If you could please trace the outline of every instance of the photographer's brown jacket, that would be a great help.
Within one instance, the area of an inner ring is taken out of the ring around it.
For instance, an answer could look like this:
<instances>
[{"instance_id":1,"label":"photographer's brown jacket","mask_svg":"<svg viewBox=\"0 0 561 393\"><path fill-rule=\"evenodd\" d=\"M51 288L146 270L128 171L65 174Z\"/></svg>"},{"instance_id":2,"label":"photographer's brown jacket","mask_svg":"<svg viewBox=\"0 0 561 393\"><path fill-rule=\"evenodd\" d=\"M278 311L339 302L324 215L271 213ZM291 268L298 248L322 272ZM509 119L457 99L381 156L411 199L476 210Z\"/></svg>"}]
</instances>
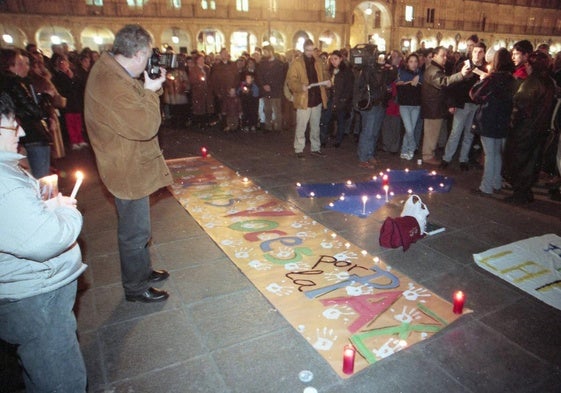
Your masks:
<instances>
[{"instance_id":1,"label":"photographer's brown jacket","mask_svg":"<svg viewBox=\"0 0 561 393\"><path fill-rule=\"evenodd\" d=\"M111 193L118 198L128 200L139 199L149 195L160 188L169 185L172 181L172 177L166 164L158 142L157 135L161 121L159 94L144 88L142 82L130 76L126 70L108 53L104 53L91 69L85 92L85 119L89 138L96 157L98 169L103 182Z\"/></svg>"}]
</instances>

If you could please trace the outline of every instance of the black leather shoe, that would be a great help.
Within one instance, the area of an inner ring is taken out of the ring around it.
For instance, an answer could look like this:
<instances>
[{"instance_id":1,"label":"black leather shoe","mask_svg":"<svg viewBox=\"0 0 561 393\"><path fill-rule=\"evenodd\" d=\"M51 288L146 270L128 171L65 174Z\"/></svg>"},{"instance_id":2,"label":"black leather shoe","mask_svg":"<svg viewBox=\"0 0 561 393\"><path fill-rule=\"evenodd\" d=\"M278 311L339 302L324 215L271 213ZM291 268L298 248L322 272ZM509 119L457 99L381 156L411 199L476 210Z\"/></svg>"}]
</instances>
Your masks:
<instances>
[{"instance_id":1,"label":"black leather shoe","mask_svg":"<svg viewBox=\"0 0 561 393\"><path fill-rule=\"evenodd\" d=\"M168 299L169 293L163 290L156 289L156 288L151 287L141 294L137 295L125 295L125 299L130 302L134 302L137 301L145 303L151 303L164 301Z\"/></svg>"},{"instance_id":2,"label":"black leather shoe","mask_svg":"<svg viewBox=\"0 0 561 393\"><path fill-rule=\"evenodd\" d=\"M150 275L148 279L148 281L153 283L158 282L164 281L165 280L169 277L169 273L165 270L153 270Z\"/></svg>"}]
</instances>

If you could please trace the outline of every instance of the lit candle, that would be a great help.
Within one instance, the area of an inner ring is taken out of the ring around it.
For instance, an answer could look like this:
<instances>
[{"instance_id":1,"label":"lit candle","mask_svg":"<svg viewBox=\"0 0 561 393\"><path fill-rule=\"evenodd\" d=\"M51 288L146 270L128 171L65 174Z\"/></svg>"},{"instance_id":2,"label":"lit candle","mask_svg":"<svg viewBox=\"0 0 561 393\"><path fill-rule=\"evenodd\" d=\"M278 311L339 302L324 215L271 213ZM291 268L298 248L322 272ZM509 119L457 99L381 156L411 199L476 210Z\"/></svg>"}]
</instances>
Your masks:
<instances>
[{"instance_id":1,"label":"lit candle","mask_svg":"<svg viewBox=\"0 0 561 393\"><path fill-rule=\"evenodd\" d=\"M208 154L208 151L206 147L201 147L201 156L204 158L206 158Z\"/></svg>"},{"instance_id":2,"label":"lit candle","mask_svg":"<svg viewBox=\"0 0 561 393\"><path fill-rule=\"evenodd\" d=\"M301 183L299 182L297 182L296 185L297 187L301 187Z\"/></svg>"},{"instance_id":3,"label":"lit candle","mask_svg":"<svg viewBox=\"0 0 561 393\"><path fill-rule=\"evenodd\" d=\"M246 177L245 176L242 180L243 183L248 183L249 179Z\"/></svg>"},{"instance_id":4,"label":"lit candle","mask_svg":"<svg viewBox=\"0 0 561 393\"><path fill-rule=\"evenodd\" d=\"M352 345L348 344L350 345L345 345L343 352L343 373L348 374L352 374L354 371L355 356L356 352L355 348Z\"/></svg>"},{"instance_id":5,"label":"lit candle","mask_svg":"<svg viewBox=\"0 0 561 393\"><path fill-rule=\"evenodd\" d=\"M83 174L81 171L77 171L76 174L76 179L77 179L74 187L71 193L70 198L75 198L80 187L82 183L84 175Z\"/></svg>"},{"instance_id":6,"label":"lit candle","mask_svg":"<svg viewBox=\"0 0 561 393\"><path fill-rule=\"evenodd\" d=\"M369 198L365 195L362 196L363 207L362 211L362 215L366 215L366 203L368 199Z\"/></svg>"},{"instance_id":7,"label":"lit candle","mask_svg":"<svg viewBox=\"0 0 561 393\"><path fill-rule=\"evenodd\" d=\"M387 185L383 186L383 187L385 191L385 202L387 203L389 202L388 193L389 187L390 186Z\"/></svg>"},{"instance_id":8,"label":"lit candle","mask_svg":"<svg viewBox=\"0 0 561 393\"><path fill-rule=\"evenodd\" d=\"M462 291L458 291L454 293L453 300L453 312L456 314L462 314L465 301L465 296L463 292Z\"/></svg>"},{"instance_id":9,"label":"lit candle","mask_svg":"<svg viewBox=\"0 0 561 393\"><path fill-rule=\"evenodd\" d=\"M58 192L58 175L54 174L52 175L46 176L39 179L38 178L41 196L43 200L47 200L57 196Z\"/></svg>"},{"instance_id":10,"label":"lit candle","mask_svg":"<svg viewBox=\"0 0 561 393\"><path fill-rule=\"evenodd\" d=\"M382 181L382 185L385 186L389 186L389 177L387 175L383 175Z\"/></svg>"}]
</instances>

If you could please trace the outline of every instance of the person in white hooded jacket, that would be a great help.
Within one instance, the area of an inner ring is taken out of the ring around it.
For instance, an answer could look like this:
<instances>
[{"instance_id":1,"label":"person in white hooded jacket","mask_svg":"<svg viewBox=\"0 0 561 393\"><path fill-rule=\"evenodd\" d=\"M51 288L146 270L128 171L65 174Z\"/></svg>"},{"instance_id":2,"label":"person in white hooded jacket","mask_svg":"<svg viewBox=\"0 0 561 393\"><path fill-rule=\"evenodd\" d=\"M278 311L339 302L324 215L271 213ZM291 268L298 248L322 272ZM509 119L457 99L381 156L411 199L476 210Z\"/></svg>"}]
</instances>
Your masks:
<instances>
[{"instance_id":1,"label":"person in white hooded jacket","mask_svg":"<svg viewBox=\"0 0 561 393\"><path fill-rule=\"evenodd\" d=\"M82 226L82 217L76 206L76 199L59 195L46 201L41 200L38 181L17 165L23 156L17 153L19 138L26 134L16 121L14 104L6 93L0 93L0 218L1 222L0 229L0 339L17 346L17 353L24 371L24 379L27 392L62 392L77 393L86 391L86 372L76 333L76 320L72 310L76 297L77 279L87 267L82 262L80 249L76 241Z\"/></svg>"}]
</instances>

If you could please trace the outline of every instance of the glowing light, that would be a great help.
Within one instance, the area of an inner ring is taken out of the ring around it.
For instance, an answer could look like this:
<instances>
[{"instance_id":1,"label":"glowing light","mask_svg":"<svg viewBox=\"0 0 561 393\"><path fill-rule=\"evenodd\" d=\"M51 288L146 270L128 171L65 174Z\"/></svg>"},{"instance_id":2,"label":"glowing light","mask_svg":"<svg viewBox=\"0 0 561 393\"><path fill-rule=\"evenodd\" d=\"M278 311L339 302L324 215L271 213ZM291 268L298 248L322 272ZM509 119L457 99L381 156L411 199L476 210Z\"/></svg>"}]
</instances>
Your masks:
<instances>
[{"instance_id":1,"label":"glowing light","mask_svg":"<svg viewBox=\"0 0 561 393\"><path fill-rule=\"evenodd\" d=\"M2 38L7 44L12 44L14 42L13 37L9 34L4 34L3 33Z\"/></svg>"},{"instance_id":2,"label":"glowing light","mask_svg":"<svg viewBox=\"0 0 561 393\"><path fill-rule=\"evenodd\" d=\"M95 44L99 45L103 44L103 38L100 36L97 35L93 37L93 39Z\"/></svg>"},{"instance_id":3,"label":"glowing light","mask_svg":"<svg viewBox=\"0 0 561 393\"><path fill-rule=\"evenodd\" d=\"M408 191L408 194L412 194L413 192L413 190L412 189L408 189L407 193Z\"/></svg>"},{"instance_id":4,"label":"glowing light","mask_svg":"<svg viewBox=\"0 0 561 393\"><path fill-rule=\"evenodd\" d=\"M52 44L56 45L60 45L61 43L62 42L60 37L56 35L52 35L50 38Z\"/></svg>"},{"instance_id":5,"label":"glowing light","mask_svg":"<svg viewBox=\"0 0 561 393\"><path fill-rule=\"evenodd\" d=\"M345 200L345 196L343 195L342 194L339 198L339 200L344 201Z\"/></svg>"},{"instance_id":6,"label":"glowing light","mask_svg":"<svg viewBox=\"0 0 561 393\"><path fill-rule=\"evenodd\" d=\"M376 262L376 264L380 262L380 261L379 257L374 257L373 260L375 264Z\"/></svg>"},{"instance_id":7,"label":"glowing light","mask_svg":"<svg viewBox=\"0 0 561 393\"><path fill-rule=\"evenodd\" d=\"M179 43L179 37L175 35L171 37L171 39L172 43L177 44Z\"/></svg>"},{"instance_id":8,"label":"glowing light","mask_svg":"<svg viewBox=\"0 0 561 393\"><path fill-rule=\"evenodd\" d=\"M407 169L406 167L405 172L408 173L409 171L408 167Z\"/></svg>"},{"instance_id":9,"label":"glowing light","mask_svg":"<svg viewBox=\"0 0 561 393\"><path fill-rule=\"evenodd\" d=\"M372 8L366 8L368 9L364 10L364 13L369 16L372 15L373 11Z\"/></svg>"},{"instance_id":10,"label":"glowing light","mask_svg":"<svg viewBox=\"0 0 561 393\"><path fill-rule=\"evenodd\" d=\"M436 175L437 173L437 172L433 170L431 173L431 175Z\"/></svg>"},{"instance_id":11,"label":"glowing light","mask_svg":"<svg viewBox=\"0 0 561 393\"><path fill-rule=\"evenodd\" d=\"M296 185L297 187L301 187L301 183L299 182L297 182Z\"/></svg>"},{"instance_id":12,"label":"glowing light","mask_svg":"<svg viewBox=\"0 0 561 393\"><path fill-rule=\"evenodd\" d=\"M365 256L369 253L365 250L362 250L361 253L364 257Z\"/></svg>"},{"instance_id":13,"label":"glowing light","mask_svg":"<svg viewBox=\"0 0 561 393\"><path fill-rule=\"evenodd\" d=\"M331 236L334 240L337 236L337 234L336 233L332 233Z\"/></svg>"},{"instance_id":14,"label":"glowing light","mask_svg":"<svg viewBox=\"0 0 561 393\"><path fill-rule=\"evenodd\" d=\"M330 202L329 205L330 207L334 207L334 203L332 202Z\"/></svg>"},{"instance_id":15,"label":"glowing light","mask_svg":"<svg viewBox=\"0 0 561 393\"><path fill-rule=\"evenodd\" d=\"M352 181L351 180L347 180L346 183L347 186L351 186L352 185Z\"/></svg>"},{"instance_id":16,"label":"glowing light","mask_svg":"<svg viewBox=\"0 0 561 393\"><path fill-rule=\"evenodd\" d=\"M430 187L427 189L431 192L434 190L433 187Z\"/></svg>"},{"instance_id":17,"label":"glowing light","mask_svg":"<svg viewBox=\"0 0 561 393\"><path fill-rule=\"evenodd\" d=\"M376 197L376 199L381 199L381 195L379 194L377 194Z\"/></svg>"},{"instance_id":18,"label":"glowing light","mask_svg":"<svg viewBox=\"0 0 561 393\"><path fill-rule=\"evenodd\" d=\"M440 183L439 185L442 189L445 185L443 183Z\"/></svg>"},{"instance_id":19,"label":"glowing light","mask_svg":"<svg viewBox=\"0 0 561 393\"><path fill-rule=\"evenodd\" d=\"M314 192L310 192L309 196L310 194L310 197L314 198L312 197L315 197L315 193Z\"/></svg>"},{"instance_id":20,"label":"glowing light","mask_svg":"<svg viewBox=\"0 0 561 393\"><path fill-rule=\"evenodd\" d=\"M346 242L345 245L346 248L350 248L351 244L348 242Z\"/></svg>"}]
</instances>

